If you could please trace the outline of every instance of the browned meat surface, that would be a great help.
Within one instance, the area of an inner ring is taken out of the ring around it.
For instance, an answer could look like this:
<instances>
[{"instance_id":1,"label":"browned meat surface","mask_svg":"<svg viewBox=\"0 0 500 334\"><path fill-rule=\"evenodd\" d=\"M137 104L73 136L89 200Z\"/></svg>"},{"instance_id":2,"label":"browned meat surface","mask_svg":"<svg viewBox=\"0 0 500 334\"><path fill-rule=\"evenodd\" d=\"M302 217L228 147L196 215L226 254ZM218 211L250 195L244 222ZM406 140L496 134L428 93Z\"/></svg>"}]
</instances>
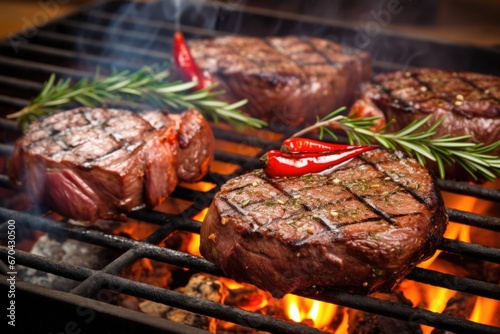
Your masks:
<instances>
[{"instance_id":1,"label":"browned meat surface","mask_svg":"<svg viewBox=\"0 0 500 334\"><path fill-rule=\"evenodd\" d=\"M20 183L26 192L36 201L45 204L67 217L91 223L98 219L125 219L124 213L140 207L153 207L159 204L173 191L179 180L194 181L204 176L213 153L212 145L213 139L208 123L195 111L189 111L181 115L167 115L160 112L152 112L142 115L123 110L96 108L77 108L47 117L32 124L17 142L9 166L9 176L13 182ZM191 170L187 174L183 166L186 153L191 153L196 156L190 160ZM193 142L203 136L203 146ZM187 137L185 128L190 129L192 133Z\"/></svg>"},{"instance_id":2,"label":"browned meat surface","mask_svg":"<svg viewBox=\"0 0 500 334\"><path fill-rule=\"evenodd\" d=\"M369 78L371 67L370 58L367 53L352 49L324 39L298 36L258 38L254 37L226 36L213 39L195 40L189 43L192 54L206 77L218 82L226 92L225 99L235 101L247 98L250 102L243 108L248 114L273 122L295 125L304 122L313 123L316 115L323 116L342 106L352 104L355 91L360 83Z\"/></svg>"},{"instance_id":3,"label":"browned meat surface","mask_svg":"<svg viewBox=\"0 0 500 334\"><path fill-rule=\"evenodd\" d=\"M166 114L159 111L150 111L139 114L142 117L147 120L158 130L166 126L170 126L176 129L178 142L177 155L177 174L179 181L186 182L195 182L199 180L208 173L210 164L213 158L214 144L214 138L210 126L200 113L195 110L190 110L181 114Z\"/></svg>"},{"instance_id":4,"label":"browned meat surface","mask_svg":"<svg viewBox=\"0 0 500 334\"><path fill-rule=\"evenodd\" d=\"M431 114L433 115L429 123L432 124L445 116L443 123L437 130L436 137L448 134L453 136L470 135L472 141L488 145L500 140L500 77L489 75L465 72L454 72L431 69L420 69L409 71L401 71L376 75L371 83L362 84L360 97L351 108L352 113L356 110L363 115L378 115L385 116L386 120L396 119L390 131L397 131L416 119L421 119ZM459 180L468 180L469 176L459 165L455 164L446 168L447 178ZM500 155L500 148L489 154ZM435 168L431 163L430 167Z\"/></svg>"},{"instance_id":5,"label":"browned meat surface","mask_svg":"<svg viewBox=\"0 0 500 334\"><path fill-rule=\"evenodd\" d=\"M251 283L280 297L287 293L333 289L361 293L390 290L418 263L432 255L441 239L447 224L445 209L433 175L415 160L400 153L378 149L363 154L327 175L310 174L299 177L281 178L269 178L260 170L237 177L224 184L213 200L201 229L201 254L219 267L228 275L236 280Z\"/></svg>"}]
</instances>

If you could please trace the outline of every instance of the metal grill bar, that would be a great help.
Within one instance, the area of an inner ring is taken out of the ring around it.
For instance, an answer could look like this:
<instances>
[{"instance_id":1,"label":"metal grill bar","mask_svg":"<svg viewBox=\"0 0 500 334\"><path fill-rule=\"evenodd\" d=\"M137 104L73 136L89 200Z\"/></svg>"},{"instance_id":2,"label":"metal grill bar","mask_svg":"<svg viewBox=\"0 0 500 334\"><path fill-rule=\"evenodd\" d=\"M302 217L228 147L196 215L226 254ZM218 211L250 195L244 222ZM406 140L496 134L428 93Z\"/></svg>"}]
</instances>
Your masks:
<instances>
[{"instance_id":1,"label":"metal grill bar","mask_svg":"<svg viewBox=\"0 0 500 334\"><path fill-rule=\"evenodd\" d=\"M424 283L467 293L474 294L488 298L500 300L500 286L494 284L482 282L482 281L460 277L448 274L444 274L437 271L426 269L416 268L405 278Z\"/></svg>"},{"instance_id":2,"label":"metal grill bar","mask_svg":"<svg viewBox=\"0 0 500 334\"><path fill-rule=\"evenodd\" d=\"M0 208L0 219L13 219L20 223L43 231L55 233L57 231L71 238L90 243L121 249L129 249L122 257L112 263L97 275L93 275L95 271L83 271L76 268L76 276L72 272L74 268L70 266L59 264L53 267L51 259L41 259L41 265L36 262L36 256L23 252L18 255L22 264L26 261L29 266L66 277L81 280L83 275L87 279L94 277L100 278L104 275L115 274L122 269L141 257L145 257L217 275L224 276L214 265L200 258L172 250L163 248L139 241L132 240L122 237L108 235L95 231L90 232L83 228L70 226L63 222L56 222L52 220ZM474 293L490 298L499 298L499 287L491 284L444 274L417 268L407 277L414 280L454 289L465 292ZM447 320L441 319L434 323L435 315L430 312L426 311L421 314L417 312L418 316L417 323L428 323L437 327L442 326L450 330L457 326L457 319L452 317ZM95 293L100 285L92 278L88 284L83 283L72 292L86 295L89 291ZM368 300L363 302L364 308L359 309L384 315L386 306L373 311L370 298L362 296ZM335 293L333 300L329 299L324 301L334 302L344 306L358 308L356 304L360 300L347 298L350 302L339 303ZM177 228L175 224L176 220L172 220L160 235L168 234ZM407 312L404 308L397 314L396 318L408 320L406 316ZM468 328L475 331L484 330L488 332L489 328L474 328L475 324L470 328L462 323L460 328ZM6 253L6 247L0 250ZM347 297L341 295L341 301ZM310 297L318 298L318 296L305 296ZM375 305L379 305L380 301L377 301ZM391 309L393 309L393 305L389 304Z\"/></svg>"},{"instance_id":3,"label":"metal grill bar","mask_svg":"<svg viewBox=\"0 0 500 334\"><path fill-rule=\"evenodd\" d=\"M157 317L98 301L41 287L19 280L16 284L16 301L21 305L29 305L38 310L37 314L41 313L40 310L57 310L57 316L50 319L51 326L49 330L56 328L64 330L68 327L68 319L85 320L79 323L81 332L99 333L111 326L115 332L145 332L152 334L174 333L179 334L207 334L204 330L176 323ZM47 328L46 318L40 319L30 313L22 313L17 315L16 330L25 333L33 332L34 327L40 332ZM7 277L0 274L0 288L8 289L5 285ZM82 319L83 315L90 316Z\"/></svg>"},{"instance_id":4,"label":"metal grill bar","mask_svg":"<svg viewBox=\"0 0 500 334\"><path fill-rule=\"evenodd\" d=\"M500 191L494 189L486 188L481 186L468 184L463 182L456 182L449 180L438 179L438 184L442 190L448 191L459 194L471 196L487 200L496 201L500 201Z\"/></svg>"},{"instance_id":5,"label":"metal grill bar","mask_svg":"<svg viewBox=\"0 0 500 334\"><path fill-rule=\"evenodd\" d=\"M37 269L45 271L68 278L81 280L92 278L91 285L81 285L72 292L83 292L86 296L89 286L94 294L100 289L112 287L114 291L128 294L206 315L233 322L237 319L244 319L239 324L263 330L269 330L276 332L296 333L303 329L302 325L292 324L257 314L188 296L176 292L155 287L142 283L132 281L101 272L61 263L35 255L20 251L17 255L19 263ZM358 309L373 313L389 316L404 320L422 324L429 324L441 328L451 330L466 330L472 333L496 333L497 329L491 326L482 325L462 319L458 319L450 316L445 316L421 309L417 309L388 301L384 301L371 297L338 292L327 292L320 296L302 295L305 297L314 298L344 306ZM306 326L306 333L319 333L321 332ZM0 247L0 253L5 256L8 250L4 247ZM126 266L131 263L121 263Z\"/></svg>"},{"instance_id":6,"label":"metal grill bar","mask_svg":"<svg viewBox=\"0 0 500 334\"><path fill-rule=\"evenodd\" d=\"M451 252L455 253L469 256L473 257L480 256L483 260L495 262L500 264L500 250L498 249L481 245L473 244L455 240L451 240L444 238L439 246L440 249Z\"/></svg>"},{"instance_id":7,"label":"metal grill bar","mask_svg":"<svg viewBox=\"0 0 500 334\"><path fill-rule=\"evenodd\" d=\"M496 217L492 217L476 214L448 208L447 211L450 221L452 221L483 228L488 229L494 231L500 231L500 218ZM488 192L496 197L500 192L500 191L497 190L493 191Z\"/></svg>"}]
</instances>

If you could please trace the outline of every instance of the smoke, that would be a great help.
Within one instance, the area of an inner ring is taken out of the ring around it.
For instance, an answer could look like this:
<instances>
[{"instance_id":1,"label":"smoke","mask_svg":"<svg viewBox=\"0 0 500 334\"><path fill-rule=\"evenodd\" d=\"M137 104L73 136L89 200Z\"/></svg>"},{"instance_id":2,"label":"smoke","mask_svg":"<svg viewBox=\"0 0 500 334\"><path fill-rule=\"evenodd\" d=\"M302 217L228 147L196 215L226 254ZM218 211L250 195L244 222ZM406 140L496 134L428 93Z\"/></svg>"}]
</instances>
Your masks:
<instances>
[{"instance_id":1,"label":"smoke","mask_svg":"<svg viewBox=\"0 0 500 334\"><path fill-rule=\"evenodd\" d=\"M419 1L405 0L351 1L345 0L331 1L321 0L274 2L266 2L259 0L232 0L221 3L209 1L164 0L151 2L111 2L91 11L86 15L81 15L81 22L73 28L82 41L75 47L82 57L79 61L87 68L95 68L97 64L86 61L85 55L91 54L103 57L115 67L124 68L164 62L169 59L172 33L176 30L183 30L187 39L225 34L235 34L259 36L284 35L303 35L323 37L350 47L367 51L373 56L375 72L403 69L411 67L433 67L484 72L489 67L483 62L474 61L473 57L484 56L469 46L464 47L426 37L419 37L416 33L422 28L431 29L437 19L436 1L427 0ZM416 28L413 30L400 30L402 26ZM487 60L495 58L485 54ZM99 64L105 68L110 65Z\"/></svg>"},{"instance_id":2,"label":"smoke","mask_svg":"<svg viewBox=\"0 0 500 334\"><path fill-rule=\"evenodd\" d=\"M78 38L75 47L76 51L83 56L77 60L80 67L92 68L99 67L105 71L111 67L116 69L137 68L154 63L163 63L169 60L173 31L182 30L187 34L191 34L195 37L200 34L214 31L220 13L215 6L204 6L203 2L172 0L174 1L143 2L127 1L115 3L104 4L77 17L78 23L72 23L73 32ZM100 64L87 60L87 55L96 55L107 61Z\"/></svg>"}]
</instances>

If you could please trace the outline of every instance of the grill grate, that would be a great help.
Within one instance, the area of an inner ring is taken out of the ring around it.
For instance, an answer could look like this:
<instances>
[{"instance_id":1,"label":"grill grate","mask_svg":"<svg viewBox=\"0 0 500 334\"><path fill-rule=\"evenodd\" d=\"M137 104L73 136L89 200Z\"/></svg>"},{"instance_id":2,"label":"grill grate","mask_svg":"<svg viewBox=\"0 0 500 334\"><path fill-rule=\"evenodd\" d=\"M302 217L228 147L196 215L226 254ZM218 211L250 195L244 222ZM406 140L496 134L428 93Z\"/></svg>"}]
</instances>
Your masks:
<instances>
[{"instance_id":1,"label":"grill grate","mask_svg":"<svg viewBox=\"0 0 500 334\"><path fill-rule=\"evenodd\" d=\"M128 217L158 225L158 229L144 239L139 240L72 225L40 216L37 212L22 212L0 207L0 238L6 240L9 219L15 220L20 230L40 231L119 251L121 255L98 271L61 262L20 250L16 250L16 263L77 281L78 285L68 293L48 289L25 282L16 282L19 293L19 313L27 311L30 317L23 326L52 330L64 327L69 319L79 319L75 314L83 307L94 312L95 321L78 323L89 328L102 330L111 321L118 328L183 333L196 333L195 329L108 304L103 305L98 299L99 291L110 290L162 303L264 331L280 333L319 333L316 329L182 294L117 276L118 272L144 257L199 272L223 276L222 271L204 259L157 245L176 231L199 233L200 223L190 218L209 205L219 186L232 177L259 166L258 158L262 152L278 146L294 129L273 129L281 135L271 141L216 127L214 133L217 140L241 143L259 148L261 153L250 157L217 149L215 160L236 165L235 170L225 174L212 172L203 181L218 185L207 192L178 187L171 197L193 203L178 214L169 214L153 210L133 211ZM0 113L4 115L22 108L38 91L51 72L63 77L81 78L93 74L97 65L105 72L112 69L135 69L145 64L162 62L168 60L172 33L175 28L176 1L161 1L138 4L119 1L93 5L39 29L36 35L21 43L20 34L0 42ZM304 34L318 35L342 42L353 40L352 27L335 21L241 5L225 5L213 2L200 3L189 1L182 3L181 28L188 37L205 37L228 33L265 35ZM434 66L482 72L490 69L485 66L498 57L498 51L414 39L400 34L380 34L367 49L375 56L373 69L377 72L422 66ZM500 333L500 329L458 318L371 297L338 292L326 292L322 295L304 296L356 309L456 332ZM500 300L500 285L446 274L431 270L416 268L408 275L407 279ZM500 264L500 249L446 239L438 246L442 251ZM441 190L500 203L500 191L462 183L439 180ZM448 208L450 221L500 232L500 219ZM19 135L13 122L1 120L0 160L12 153L12 141ZM9 191L10 187L6 175L0 175L0 190ZM0 246L1 259L7 259L8 248ZM10 271L2 261L0 271L5 274ZM53 321L56 311L67 316ZM404 51L394 50L393 45L405 45ZM7 277L2 275L1 282L4 288ZM432 52L441 56L426 57ZM22 309L32 304L31 310ZM49 303L54 309L44 307ZM68 305L73 312L67 312Z\"/></svg>"}]
</instances>

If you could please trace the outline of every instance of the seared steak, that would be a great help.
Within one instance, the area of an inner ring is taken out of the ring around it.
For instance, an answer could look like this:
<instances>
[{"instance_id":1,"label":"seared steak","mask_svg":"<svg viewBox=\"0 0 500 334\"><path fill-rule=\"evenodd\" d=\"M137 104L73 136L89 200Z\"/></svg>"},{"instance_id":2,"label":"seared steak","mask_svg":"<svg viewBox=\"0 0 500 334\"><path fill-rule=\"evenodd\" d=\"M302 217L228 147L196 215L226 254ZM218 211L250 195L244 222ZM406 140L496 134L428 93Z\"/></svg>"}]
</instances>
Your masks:
<instances>
[{"instance_id":1,"label":"seared steak","mask_svg":"<svg viewBox=\"0 0 500 334\"><path fill-rule=\"evenodd\" d=\"M315 121L316 115L323 116L344 105L349 105L353 102L355 91L360 83L369 78L371 70L370 58L367 53L352 49L325 39L295 36L258 38L254 37L226 36L213 39L193 40L189 44L193 56L206 77L218 82L226 92L224 98L233 102L246 98L250 101L242 110L253 116L275 122L296 125L304 122L311 123Z\"/></svg>"},{"instance_id":2,"label":"seared steak","mask_svg":"<svg viewBox=\"0 0 500 334\"><path fill-rule=\"evenodd\" d=\"M361 155L327 175L311 174L298 177L280 178L268 178L260 169L233 179L223 185L213 200L201 229L201 254L219 267L229 276L239 281L248 282L279 297L292 292L313 292L331 289L362 293L390 290L421 261L431 256L439 243L446 228L447 218L441 196L432 173L412 159L398 152L377 149Z\"/></svg>"},{"instance_id":3,"label":"seared steak","mask_svg":"<svg viewBox=\"0 0 500 334\"><path fill-rule=\"evenodd\" d=\"M357 111L361 115L376 115L385 116L386 120L396 119L389 131L397 131L415 120L424 118L430 114L433 114L429 126L445 116L445 120L437 130L436 137L448 134L453 136L470 135L472 141L488 145L500 140L500 77L489 75L465 72L455 72L431 69L419 69L410 71L401 71L376 75L371 83L366 83L361 86L361 97L352 105L351 112ZM468 180L468 174L457 164L446 167L446 174L448 178L460 180ZM500 148L489 154L500 155Z\"/></svg>"},{"instance_id":4,"label":"seared steak","mask_svg":"<svg viewBox=\"0 0 500 334\"><path fill-rule=\"evenodd\" d=\"M13 182L20 182L25 191L36 201L43 203L67 217L91 223L98 219L125 219L124 213L140 207L153 207L159 204L173 191L179 180L196 181L205 175L213 153L213 137L208 124L196 110L188 111L181 115L167 115L157 111L140 115L124 110L96 108L78 108L61 112L34 122L16 144L9 166L9 176ZM193 154L189 168L184 167L186 153ZM201 137L203 145L193 143Z\"/></svg>"}]
</instances>

